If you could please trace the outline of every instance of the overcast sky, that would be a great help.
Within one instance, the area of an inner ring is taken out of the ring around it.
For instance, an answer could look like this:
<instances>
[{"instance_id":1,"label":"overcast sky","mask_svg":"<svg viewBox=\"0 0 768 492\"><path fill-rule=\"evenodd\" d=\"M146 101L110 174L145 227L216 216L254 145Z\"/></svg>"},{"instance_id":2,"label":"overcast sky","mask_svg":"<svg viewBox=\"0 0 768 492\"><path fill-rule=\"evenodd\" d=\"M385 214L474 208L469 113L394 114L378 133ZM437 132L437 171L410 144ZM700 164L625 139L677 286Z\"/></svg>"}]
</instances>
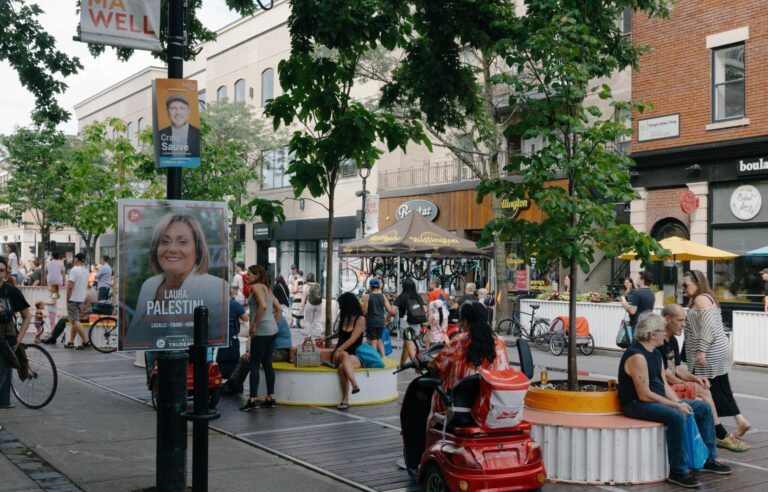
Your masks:
<instances>
[{"instance_id":1,"label":"overcast sky","mask_svg":"<svg viewBox=\"0 0 768 492\"><path fill-rule=\"evenodd\" d=\"M88 53L86 44L73 41L79 19L75 11L75 2L71 0L37 0L35 1L46 13L39 19L44 29L56 37L58 49L71 56L78 56L84 69L65 80L68 86L67 92L58 97L59 104L71 113L71 118L68 122L61 124L59 128L67 133L73 134L77 132L77 125L74 115L74 105L96 93L150 65L163 65L147 51L136 51L133 57L127 62L118 61L112 49L108 47L104 54L95 59ZM2 113L0 120L0 134L11 134L17 126L28 126L31 122L30 114L34 107L34 98L20 83L17 75L7 62L0 62L0 106ZM237 16L228 10L223 0L204 0L202 9L198 13L206 27L216 30L237 19Z\"/></svg>"}]
</instances>

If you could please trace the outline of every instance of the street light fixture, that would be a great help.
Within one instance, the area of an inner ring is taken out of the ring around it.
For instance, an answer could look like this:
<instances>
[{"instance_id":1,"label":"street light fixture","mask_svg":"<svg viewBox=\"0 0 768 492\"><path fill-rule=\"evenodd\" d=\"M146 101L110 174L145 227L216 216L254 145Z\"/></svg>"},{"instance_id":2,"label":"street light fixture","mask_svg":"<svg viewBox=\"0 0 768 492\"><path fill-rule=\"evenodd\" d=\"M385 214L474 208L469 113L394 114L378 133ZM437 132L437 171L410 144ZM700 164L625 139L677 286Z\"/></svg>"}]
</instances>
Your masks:
<instances>
[{"instance_id":1,"label":"street light fixture","mask_svg":"<svg viewBox=\"0 0 768 492\"><path fill-rule=\"evenodd\" d=\"M362 207L361 230L361 236L364 237L365 235L365 224L366 202L366 197L368 193L366 186L367 179L370 175L372 167L370 163L363 163L359 169L359 175L362 180L362 190L357 192L356 191L356 196L362 197Z\"/></svg>"}]
</instances>

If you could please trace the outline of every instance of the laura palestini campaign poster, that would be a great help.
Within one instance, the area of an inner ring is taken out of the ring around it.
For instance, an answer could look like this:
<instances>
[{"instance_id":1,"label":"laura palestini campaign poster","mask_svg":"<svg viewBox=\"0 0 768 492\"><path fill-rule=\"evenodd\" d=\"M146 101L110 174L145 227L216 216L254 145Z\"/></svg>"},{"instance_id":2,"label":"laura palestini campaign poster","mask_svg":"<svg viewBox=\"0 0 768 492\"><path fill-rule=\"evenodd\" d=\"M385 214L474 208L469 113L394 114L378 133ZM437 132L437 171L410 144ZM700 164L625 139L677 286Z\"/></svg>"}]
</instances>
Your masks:
<instances>
[{"instance_id":1,"label":"laura palestini campaign poster","mask_svg":"<svg viewBox=\"0 0 768 492\"><path fill-rule=\"evenodd\" d=\"M200 166L200 121L197 84L195 80L175 79L155 79L153 83L153 121L155 154L157 166L161 168L172 167L195 168Z\"/></svg>"},{"instance_id":2,"label":"laura palestini campaign poster","mask_svg":"<svg viewBox=\"0 0 768 492\"><path fill-rule=\"evenodd\" d=\"M227 205L223 202L160 200L120 200L118 220L118 271L119 293L118 316L120 329L119 350L183 350L194 342L194 309L200 305L208 308L208 339L211 346L227 346L229 294Z\"/></svg>"}]
</instances>

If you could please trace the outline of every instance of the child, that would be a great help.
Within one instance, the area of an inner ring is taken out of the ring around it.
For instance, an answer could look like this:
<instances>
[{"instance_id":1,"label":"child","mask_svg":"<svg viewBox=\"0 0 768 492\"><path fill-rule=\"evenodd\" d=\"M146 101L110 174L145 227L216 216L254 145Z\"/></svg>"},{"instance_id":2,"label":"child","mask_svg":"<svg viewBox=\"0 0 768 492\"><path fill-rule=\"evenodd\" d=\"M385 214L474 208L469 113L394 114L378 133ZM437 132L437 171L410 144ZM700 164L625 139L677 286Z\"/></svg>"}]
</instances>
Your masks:
<instances>
[{"instance_id":1,"label":"child","mask_svg":"<svg viewBox=\"0 0 768 492\"><path fill-rule=\"evenodd\" d=\"M34 324L36 331L36 335L34 341L35 345L41 343L41 336L44 330L45 311L44 313L45 304L43 301L39 301L35 303L36 310L34 316Z\"/></svg>"},{"instance_id":2,"label":"child","mask_svg":"<svg viewBox=\"0 0 768 492\"><path fill-rule=\"evenodd\" d=\"M445 301L440 298L429 303L429 308L430 314L429 318L430 324L430 330L426 345L427 351L432 343L448 342L447 332L449 317L449 312Z\"/></svg>"}]
</instances>

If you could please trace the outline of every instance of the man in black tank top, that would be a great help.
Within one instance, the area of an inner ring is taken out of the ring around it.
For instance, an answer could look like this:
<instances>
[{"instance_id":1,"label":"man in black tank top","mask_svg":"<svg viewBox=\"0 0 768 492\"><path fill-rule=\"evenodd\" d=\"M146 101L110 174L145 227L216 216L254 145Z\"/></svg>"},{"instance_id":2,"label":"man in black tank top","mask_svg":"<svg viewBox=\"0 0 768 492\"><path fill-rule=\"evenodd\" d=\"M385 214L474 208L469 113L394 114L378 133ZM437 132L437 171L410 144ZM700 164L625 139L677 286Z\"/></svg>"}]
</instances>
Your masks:
<instances>
[{"instance_id":1,"label":"man in black tank top","mask_svg":"<svg viewBox=\"0 0 768 492\"><path fill-rule=\"evenodd\" d=\"M698 488L700 484L687 467L684 434L685 421L688 415L693 414L703 441L709 450L709 456L701 471L725 475L732 473L730 468L716 460L715 430L711 408L706 403L696 400L680 400L666 380L662 366L662 356L656 349L662 345L665 339L665 320L660 316L651 312L640 315L635 332L635 341L625 352L621 358L618 375L618 394L623 413L628 417L662 423L666 426L666 441L670 471L667 481L688 488Z\"/></svg>"}]
</instances>

